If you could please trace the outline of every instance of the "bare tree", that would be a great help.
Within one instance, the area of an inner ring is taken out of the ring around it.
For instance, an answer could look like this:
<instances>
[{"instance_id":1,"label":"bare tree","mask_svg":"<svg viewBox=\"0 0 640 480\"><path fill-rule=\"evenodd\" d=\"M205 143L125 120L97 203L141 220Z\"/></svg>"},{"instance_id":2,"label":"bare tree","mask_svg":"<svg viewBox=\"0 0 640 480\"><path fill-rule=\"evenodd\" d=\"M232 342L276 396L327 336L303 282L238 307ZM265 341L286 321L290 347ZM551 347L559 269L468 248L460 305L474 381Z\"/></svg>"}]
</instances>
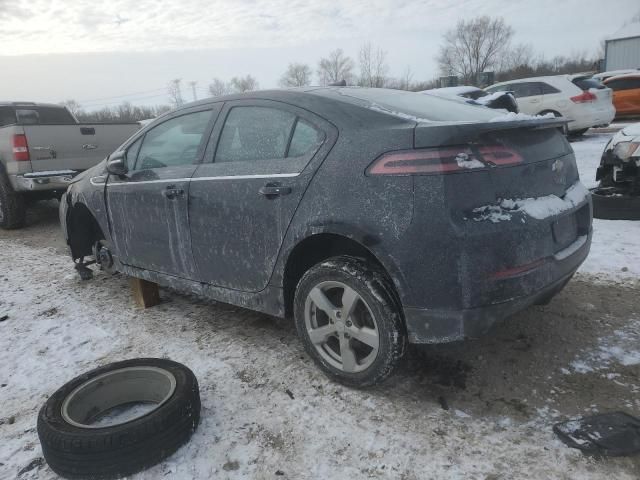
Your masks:
<instances>
[{"instance_id":1,"label":"bare tree","mask_svg":"<svg viewBox=\"0 0 640 480\"><path fill-rule=\"evenodd\" d=\"M77 117L79 113L83 112L82 111L82 107L80 103L73 99L69 99L59 103L62 105L66 107L73 115Z\"/></svg>"},{"instance_id":2,"label":"bare tree","mask_svg":"<svg viewBox=\"0 0 640 480\"><path fill-rule=\"evenodd\" d=\"M325 85L338 82L343 80L348 84L352 83L354 63L352 59L344 54L343 49L337 49L329 53L330 54L325 58L321 58L319 62L317 72L320 84Z\"/></svg>"},{"instance_id":3,"label":"bare tree","mask_svg":"<svg viewBox=\"0 0 640 480\"><path fill-rule=\"evenodd\" d=\"M184 104L184 99L183 101L181 86L181 79L175 79L168 83L167 89L170 101L174 108L178 108Z\"/></svg>"},{"instance_id":4,"label":"bare tree","mask_svg":"<svg viewBox=\"0 0 640 480\"><path fill-rule=\"evenodd\" d=\"M441 46L437 60L442 73L446 75L460 75L466 83L473 84L477 83L478 74L486 70L499 66L500 56L508 50L510 41L513 35L513 29L500 18L491 18L487 16L482 16L468 21L460 20L454 29L448 31L444 36L444 42Z\"/></svg>"},{"instance_id":5,"label":"bare tree","mask_svg":"<svg viewBox=\"0 0 640 480\"><path fill-rule=\"evenodd\" d=\"M222 96L231 93L231 86L226 82L218 78L214 78L212 83L208 87L210 95L214 97Z\"/></svg>"},{"instance_id":6,"label":"bare tree","mask_svg":"<svg viewBox=\"0 0 640 480\"><path fill-rule=\"evenodd\" d=\"M529 44L518 44L513 47L508 49L504 52L498 69L501 71L508 70L522 69L524 67L533 67L534 59L533 47Z\"/></svg>"},{"instance_id":7,"label":"bare tree","mask_svg":"<svg viewBox=\"0 0 640 480\"><path fill-rule=\"evenodd\" d=\"M299 63L290 63L287 68L286 72L282 76L279 82L280 86L284 88L289 87L299 87L311 85L312 70L307 64Z\"/></svg>"},{"instance_id":8,"label":"bare tree","mask_svg":"<svg viewBox=\"0 0 640 480\"><path fill-rule=\"evenodd\" d=\"M378 47L374 49L371 43L366 43L361 48L359 54L359 59L360 77L358 83L361 86L380 88L384 86L387 79L388 67L386 60L387 52Z\"/></svg>"},{"instance_id":9,"label":"bare tree","mask_svg":"<svg viewBox=\"0 0 640 480\"><path fill-rule=\"evenodd\" d=\"M233 77L230 82L231 88L237 93L244 93L244 92L257 90L259 87L258 81L250 75L246 75L245 77Z\"/></svg>"},{"instance_id":10,"label":"bare tree","mask_svg":"<svg viewBox=\"0 0 640 480\"><path fill-rule=\"evenodd\" d=\"M407 66L403 72L401 78L400 76L399 88L403 90L410 90L411 88L411 84L413 76L413 73L410 66Z\"/></svg>"},{"instance_id":11,"label":"bare tree","mask_svg":"<svg viewBox=\"0 0 640 480\"><path fill-rule=\"evenodd\" d=\"M192 90L193 101L196 101L197 99L197 93L196 91L197 81L190 81L189 84Z\"/></svg>"}]
</instances>

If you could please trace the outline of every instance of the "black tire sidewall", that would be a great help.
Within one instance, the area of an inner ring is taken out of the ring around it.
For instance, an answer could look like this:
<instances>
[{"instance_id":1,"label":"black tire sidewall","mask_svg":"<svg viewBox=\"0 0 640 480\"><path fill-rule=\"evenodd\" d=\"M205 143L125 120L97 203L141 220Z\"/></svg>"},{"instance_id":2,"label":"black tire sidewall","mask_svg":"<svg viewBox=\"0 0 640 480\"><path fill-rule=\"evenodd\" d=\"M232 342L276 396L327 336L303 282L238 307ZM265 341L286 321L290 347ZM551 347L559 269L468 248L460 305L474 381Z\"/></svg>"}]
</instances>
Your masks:
<instances>
[{"instance_id":1,"label":"black tire sidewall","mask_svg":"<svg viewBox=\"0 0 640 480\"><path fill-rule=\"evenodd\" d=\"M640 220L640 196L626 195L602 195L597 192L597 188L591 190L592 195L593 213L594 218L612 220Z\"/></svg>"},{"instance_id":2,"label":"black tire sidewall","mask_svg":"<svg viewBox=\"0 0 640 480\"><path fill-rule=\"evenodd\" d=\"M198 384L195 375L184 365L165 359L148 358L127 360L103 366L76 377L55 392L42 407L38 416L38 433L45 458L54 472L69 478L113 478L138 472L159 462L174 452L187 441L199 423L200 415L200 401ZM138 366L149 366L168 370L176 379L175 391L170 398L156 409L143 416L128 422L103 428L88 429L74 426L65 421L61 412L63 402L72 391L89 380L105 373L124 368Z\"/></svg>"},{"instance_id":3,"label":"black tire sidewall","mask_svg":"<svg viewBox=\"0 0 640 480\"><path fill-rule=\"evenodd\" d=\"M324 373L334 380L349 386L364 387L379 383L392 374L399 364L406 350L406 336L399 307L395 300L390 283L379 269L366 260L348 256L341 256L328 259L314 266L304 274L297 286L294 302L294 312L296 327L305 349ZM380 341L377 357L372 365L364 371L352 373L339 370L328 363L317 351L310 339L306 330L304 311L307 296L311 289L323 281L339 281L354 289L366 302L374 315Z\"/></svg>"},{"instance_id":4,"label":"black tire sidewall","mask_svg":"<svg viewBox=\"0 0 640 480\"><path fill-rule=\"evenodd\" d=\"M2 209L2 220L0 220L0 228L7 229L15 229L24 226L26 217L26 208L23 195L15 192L11 186L4 172L0 170L0 209Z\"/></svg>"}]
</instances>

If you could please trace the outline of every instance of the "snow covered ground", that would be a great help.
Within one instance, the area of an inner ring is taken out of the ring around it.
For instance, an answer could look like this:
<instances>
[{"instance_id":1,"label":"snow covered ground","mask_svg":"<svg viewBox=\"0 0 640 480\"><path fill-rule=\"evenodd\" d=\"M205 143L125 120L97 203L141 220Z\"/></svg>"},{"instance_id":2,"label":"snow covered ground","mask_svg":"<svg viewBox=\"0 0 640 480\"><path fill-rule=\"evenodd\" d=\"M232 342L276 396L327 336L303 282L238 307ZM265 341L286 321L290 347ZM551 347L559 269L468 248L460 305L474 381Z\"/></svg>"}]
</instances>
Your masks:
<instances>
[{"instance_id":1,"label":"snow covered ground","mask_svg":"<svg viewBox=\"0 0 640 480\"><path fill-rule=\"evenodd\" d=\"M188 365L199 378L203 408L202 421L191 441L164 463L133 477L137 479L363 479L367 478L414 479L639 479L639 458L590 459L558 442L551 429L554 422L591 412L620 410L640 416L640 284L640 222L595 221L592 254L568 287L547 306L534 307L498 326L492 334L476 341L412 350L402 371L382 387L364 391L351 390L328 381L305 355L290 322L164 290L161 305L147 310L134 308L126 278L99 274L91 282L80 282L67 259L56 247L55 207L43 206L41 212L51 217L41 229L35 224L21 233L0 233L0 319L0 368L0 479L53 479L58 477L37 460L42 456L35 429L38 409L53 391L77 374L111 361L142 356L168 357ZM583 181L589 186L608 135L595 134L573 143Z\"/></svg>"}]
</instances>

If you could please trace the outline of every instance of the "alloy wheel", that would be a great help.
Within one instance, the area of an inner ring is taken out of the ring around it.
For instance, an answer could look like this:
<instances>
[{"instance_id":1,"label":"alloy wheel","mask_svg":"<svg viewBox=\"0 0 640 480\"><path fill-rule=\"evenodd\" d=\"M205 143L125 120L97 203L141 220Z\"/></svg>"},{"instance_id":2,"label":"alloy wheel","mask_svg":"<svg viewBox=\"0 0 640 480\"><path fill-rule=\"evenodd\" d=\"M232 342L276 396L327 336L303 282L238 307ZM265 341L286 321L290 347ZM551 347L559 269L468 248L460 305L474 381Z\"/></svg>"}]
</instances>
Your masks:
<instances>
[{"instance_id":1,"label":"alloy wheel","mask_svg":"<svg viewBox=\"0 0 640 480\"><path fill-rule=\"evenodd\" d=\"M322 358L333 367L348 373L354 373L366 370L375 361L380 344L379 333L376 321L368 304L355 290L342 282L334 281L326 281L318 284L307 294L304 313L305 325L309 339Z\"/></svg>"}]
</instances>

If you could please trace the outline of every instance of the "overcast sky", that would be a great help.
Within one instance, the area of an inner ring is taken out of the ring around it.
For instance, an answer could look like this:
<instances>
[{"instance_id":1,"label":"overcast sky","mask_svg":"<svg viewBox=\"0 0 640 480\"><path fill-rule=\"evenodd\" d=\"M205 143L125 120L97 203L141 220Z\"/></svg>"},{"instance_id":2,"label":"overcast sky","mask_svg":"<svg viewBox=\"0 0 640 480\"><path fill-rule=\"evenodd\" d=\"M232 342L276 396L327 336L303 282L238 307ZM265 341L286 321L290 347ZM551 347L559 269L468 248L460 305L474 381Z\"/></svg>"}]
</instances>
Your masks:
<instances>
[{"instance_id":1,"label":"overcast sky","mask_svg":"<svg viewBox=\"0 0 640 480\"><path fill-rule=\"evenodd\" d=\"M602 39L614 33L639 9L637 0L420 0L185 0L0 0L0 100L62 101L73 97L89 109L115 104L125 99L137 103L154 104L167 103L166 86L172 78L182 78L184 82L197 81L199 97L205 96L206 86L214 76L224 79L249 73L257 77L262 88L275 87L279 77L290 61L309 63L315 69L318 59L336 47L341 47L355 59L360 45L367 40L387 51L390 74L398 76L409 65L416 80L429 80L438 74L434 58L443 33L458 21L479 15L502 16L515 30L514 43L530 43L537 53L550 57L584 51L594 53Z\"/></svg>"}]
</instances>

